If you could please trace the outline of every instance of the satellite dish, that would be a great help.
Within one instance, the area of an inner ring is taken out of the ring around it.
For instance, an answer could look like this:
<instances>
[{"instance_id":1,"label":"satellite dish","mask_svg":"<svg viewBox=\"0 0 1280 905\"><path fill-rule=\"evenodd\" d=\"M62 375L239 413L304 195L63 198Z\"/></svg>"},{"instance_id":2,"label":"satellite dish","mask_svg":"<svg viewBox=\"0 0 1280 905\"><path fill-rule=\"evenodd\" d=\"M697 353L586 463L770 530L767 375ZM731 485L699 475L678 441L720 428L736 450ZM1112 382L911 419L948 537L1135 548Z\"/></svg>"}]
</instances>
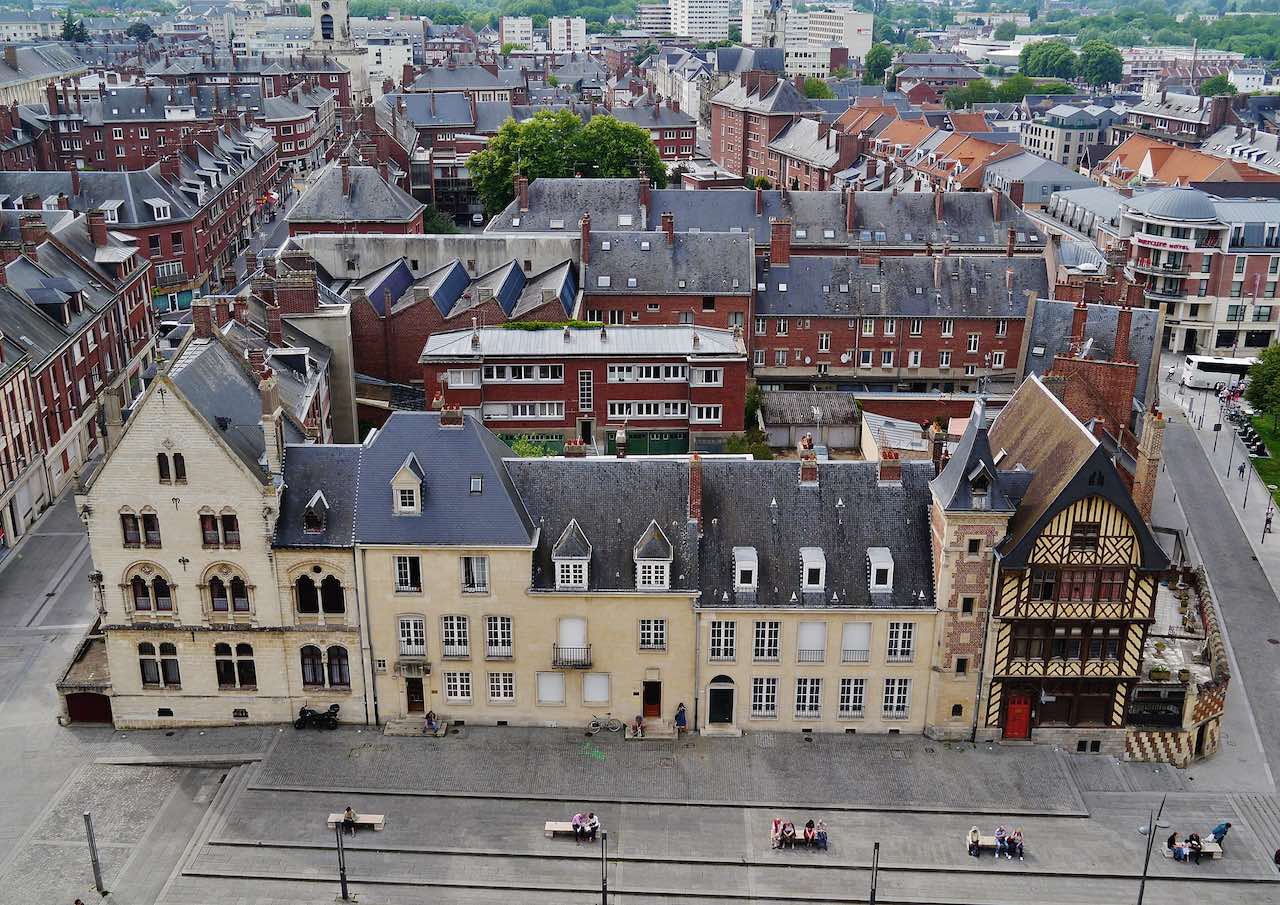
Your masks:
<instances>
[{"instance_id":1,"label":"satellite dish","mask_svg":"<svg viewBox=\"0 0 1280 905\"><path fill-rule=\"evenodd\" d=\"M810 357L806 356L804 360L804 361L806 365L810 364L812 360L811 359Z\"/></svg>"}]
</instances>

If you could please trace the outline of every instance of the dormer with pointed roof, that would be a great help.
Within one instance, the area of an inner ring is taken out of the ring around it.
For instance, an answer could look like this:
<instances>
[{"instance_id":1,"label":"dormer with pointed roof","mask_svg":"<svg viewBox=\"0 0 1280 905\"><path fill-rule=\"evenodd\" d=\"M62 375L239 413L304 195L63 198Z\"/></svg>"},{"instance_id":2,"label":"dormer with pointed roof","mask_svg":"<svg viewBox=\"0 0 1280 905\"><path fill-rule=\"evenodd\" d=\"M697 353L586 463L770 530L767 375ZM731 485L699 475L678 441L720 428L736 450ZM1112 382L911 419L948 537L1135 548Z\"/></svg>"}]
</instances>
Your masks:
<instances>
[{"instance_id":1,"label":"dormer with pointed roof","mask_svg":"<svg viewBox=\"0 0 1280 905\"><path fill-rule=\"evenodd\" d=\"M667 590L670 586L670 566L673 559L673 547L656 520L652 520L635 545L633 555L636 571L636 590Z\"/></svg>"},{"instance_id":2,"label":"dormer with pointed roof","mask_svg":"<svg viewBox=\"0 0 1280 905\"><path fill-rule=\"evenodd\" d=\"M588 585L592 546L575 518L570 521L552 549L552 559L555 566L557 590L570 589L585 589Z\"/></svg>"},{"instance_id":3,"label":"dormer with pointed roof","mask_svg":"<svg viewBox=\"0 0 1280 905\"><path fill-rule=\"evenodd\" d=\"M974 409L962 438L939 475L929 484L935 501L945 512L984 511L1012 513L1032 473L1023 471L1027 479L1020 478L1018 472L1000 471L991 450L986 419L985 398L981 397L974 402Z\"/></svg>"},{"instance_id":4,"label":"dormer with pointed roof","mask_svg":"<svg viewBox=\"0 0 1280 905\"><path fill-rule=\"evenodd\" d=\"M393 511L400 515L420 515L422 510L422 497L424 493L425 474L414 453L410 452L392 478L391 483Z\"/></svg>"}]
</instances>

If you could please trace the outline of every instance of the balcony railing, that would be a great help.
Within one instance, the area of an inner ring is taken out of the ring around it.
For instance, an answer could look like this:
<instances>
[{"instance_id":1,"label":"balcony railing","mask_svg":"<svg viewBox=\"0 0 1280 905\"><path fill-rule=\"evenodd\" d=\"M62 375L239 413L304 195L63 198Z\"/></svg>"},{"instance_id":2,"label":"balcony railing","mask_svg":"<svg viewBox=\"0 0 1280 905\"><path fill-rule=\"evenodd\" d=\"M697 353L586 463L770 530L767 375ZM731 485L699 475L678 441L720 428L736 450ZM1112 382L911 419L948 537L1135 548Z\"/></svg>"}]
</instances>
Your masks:
<instances>
[{"instance_id":1,"label":"balcony railing","mask_svg":"<svg viewBox=\"0 0 1280 905\"><path fill-rule=\"evenodd\" d=\"M170 286L185 283L190 281L190 277L183 273L178 273L174 274L161 274L156 276L156 284L159 286Z\"/></svg>"},{"instance_id":2,"label":"balcony railing","mask_svg":"<svg viewBox=\"0 0 1280 905\"><path fill-rule=\"evenodd\" d=\"M821 649L799 649L797 652L797 662L802 663L822 663L825 656L825 650Z\"/></svg>"},{"instance_id":3,"label":"balcony railing","mask_svg":"<svg viewBox=\"0 0 1280 905\"><path fill-rule=\"evenodd\" d=\"M1181 289L1172 289L1165 287L1148 286L1143 289L1146 296L1160 300L1180 300L1187 294Z\"/></svg>"},{"instance_id":4,"label":"balcony railing","mask_svg":"<svg viewBox=\"0 0 1280 905\"><path fill-rule=\"evenodd\" d=\"M751 717L758 719L772 719L777 717L777 708L757 708L753 707L751 711Z\"/></svg>"},{"instance_id":5,"label":"balcony railing","mask_svg":"<svg viewBox=\"0 0 1280 905\"><path fill-rule=\"evenodd\" d=\"M798 719L804 720L821 719L821 713L820 709L806 709L798 708L795 712L795 718Z\"/></svg>"},{"instance_id":6,"label":"balcony railing","mask_svg":"<svg viewBox=\"0 0 1280 905\"><path fill-rule=\"evenodd\" d=\"M1154 263L1149 259L1128 260L1127 265L1132 271L1154 275L1177 276L1184 277L1188 275L1188 269L1186 264L1174 264L1166 262Z\"/></svg>"},{"instance_id":7,"label":"balcony railing","mask_svg":"<svg viewBox=\"0 0 1280 905\"><path fill-rule=\"evenodd\" d=\"M590 668L592 664L591 645L579 646L565 646L558 644L553 644L553 666L557 668L578 669Z\"/></svg>"},{"instance_id":8,"label":"balcony railing","mask_svg":"<svg viewBox=\"0 0 1280 905\"><path fill-rule=\"evenodd\" d=\"M869 650L861 649L846 649L842 651L842 663L865 663L869 662Z\"/></svg>"},{"instance_id":9,"label":"balcony railing","mask_svg":"<svg viewBox=\"0 0 1280 905\"><path fill-rule=\"evenodd\" d=\"M897 709L889 709L887 708L882 711L882 718L886 720L905 720L909 718L909 711L907 708Z\"/></svg>"},{"instance_id":10,"label":"balcony railing","mask_svg":"<svg viewBox=\"0 0 1280 905\"><path fill-rule=\"evenodd\" d=\"M846 707L842 707L838 712L838 719L862 719L864 716L864 710L860 707L856 708Z\"/></svg>"},{"instance_id":11,"label":"balcony railing","mask_svg":"<svg viewBox=\"0 0 1280 905\"><path fill-rule=\"evenodd\" d=\"M486 657L489 659L513 659L513 645L488 645L486 649Z\"/></svg>"},{"instance_id":12,"label":"balcony railing","mask_svg":"<svg viewBox=\"0 0 1280 905\"><path fill-rule=\"evenodd\" d=\"M886 662L895 663L911 662L914 658L914 651L906 651L904 652L891 652L886 655Z\"/></svg>"},{"instance_id":13,"label":"balcony railing","mask_svg":"<svg viewBox=\"0 0 1280 905\"><path fill-rule=\"evenodd\" d=\"M469 657L469 643L461 644L443 644L442 657L449 659L457 659Z\"/></svg>"},{"instance_id":14,"label":"balcony railing","mask_svg":"<svg viewBox=\"0 0 1280 905\"><path fill-rule=\"evenodd\" d=\"M400 643L400 656L405 657L426 657L426 643L418 644L402 641Z\"/></svg>"}]
</instances>

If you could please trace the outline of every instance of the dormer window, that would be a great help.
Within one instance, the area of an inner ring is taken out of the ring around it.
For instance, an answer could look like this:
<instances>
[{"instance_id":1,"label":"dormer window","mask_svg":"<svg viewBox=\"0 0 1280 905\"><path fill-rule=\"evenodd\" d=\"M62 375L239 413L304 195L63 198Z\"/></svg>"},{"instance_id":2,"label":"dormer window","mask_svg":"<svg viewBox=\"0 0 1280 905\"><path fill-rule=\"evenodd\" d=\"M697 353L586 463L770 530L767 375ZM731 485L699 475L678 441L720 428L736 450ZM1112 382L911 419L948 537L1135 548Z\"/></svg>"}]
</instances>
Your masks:
<instances>
[{"instance_id":1,"label":"dormer window","mask_svg":"<svg viewBox=\"0 0 1280 905\"><path fill-rule=\"evenodd\" d=\"M329 507L326 499L321 491L317 490L306 506L303 513L303 532L309 534L320 534L325 531L327 522L327 515Z\"/></svg>"},{"instance_id":2,"label":"dormer window","mask_svg":"<svg viewBox=\"0 0 1280 905\"><path fill-rule=\"evenodd\" d=\"M552 557L555 568L556 590L587 589L589 580L589 567L591 555L591 545L578 523L576 519L570 521L552 549Z\"/></svg>"},{"instance_id":3,"label":"dormer window","mask_svg":"<svg viewBox=\"0 0 1280 905\"><path fill-rule=\"evenodd\" d=\"M825 571L826 567L824 551L820 548L814 547L801 547L800 554L802 564L801 585L803 591L823 591L825 587Z\"/></svg>"},{"instance_id":4,"label":"dormer window","mask_svg":"<svg viewBox=\"0 0 1280 905\"><path fill-rule=\"evenodd\" d=\"M869 577L869 588L872 593L886 593L892 591L893 585L894 562L890 550L885 547L872 547L867 550Z\"/></svg>"},{"instance_id":5,"label":"dormer window","mask_svg":"<svg viewBox=\"0 0 1280 905\"><path fill-rule=\"evenodd\" d=\"M414 454L410 452L391 480L393 511L398 514L409 515L420 515L424 473Z\"/></svg>"},{"instance_id":6,"label":"dormer window","mask_svg":"<svg viewBox=\"0 0 1280 905\"><path fill-rule=\"evenodd\" d=\"M758 560L757 553L754 547L734 547L733 551L734 565L734 591L756 591L758 584Z\"/></svg>"},{"instance_id":7,"label":"dormer window","mask_svg":"<svg viewBox=\"0 0 1280 905\"><path fill-rule=\"evenodd\" d=\"M651 522L636 544L633 551L636 569L636 590L668 590L670 586L670 567L673 557L673 547L655 520Z\"/></svg>"}]
</instances>

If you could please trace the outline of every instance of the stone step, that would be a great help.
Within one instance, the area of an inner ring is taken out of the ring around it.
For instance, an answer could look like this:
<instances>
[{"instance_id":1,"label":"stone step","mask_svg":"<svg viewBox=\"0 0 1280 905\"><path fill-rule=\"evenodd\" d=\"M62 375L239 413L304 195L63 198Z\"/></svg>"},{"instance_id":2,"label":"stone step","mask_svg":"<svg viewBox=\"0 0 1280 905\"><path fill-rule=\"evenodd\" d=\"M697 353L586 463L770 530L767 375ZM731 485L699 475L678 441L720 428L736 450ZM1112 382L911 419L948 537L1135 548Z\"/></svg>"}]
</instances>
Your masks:
<instances>
[{"instance_id":1,"label":"stone step","mask_svg":"<svg viewBox=\"0 0 1280 905\"><path fill-rule=\"evenodd\" d=\"M1229 797L1238 815L1251 827L1255 834L1261 841L1266 851L1280 850L1280 797L1273 795L1258 795L1234 794Z\"/></svg>"}]
</instances>

